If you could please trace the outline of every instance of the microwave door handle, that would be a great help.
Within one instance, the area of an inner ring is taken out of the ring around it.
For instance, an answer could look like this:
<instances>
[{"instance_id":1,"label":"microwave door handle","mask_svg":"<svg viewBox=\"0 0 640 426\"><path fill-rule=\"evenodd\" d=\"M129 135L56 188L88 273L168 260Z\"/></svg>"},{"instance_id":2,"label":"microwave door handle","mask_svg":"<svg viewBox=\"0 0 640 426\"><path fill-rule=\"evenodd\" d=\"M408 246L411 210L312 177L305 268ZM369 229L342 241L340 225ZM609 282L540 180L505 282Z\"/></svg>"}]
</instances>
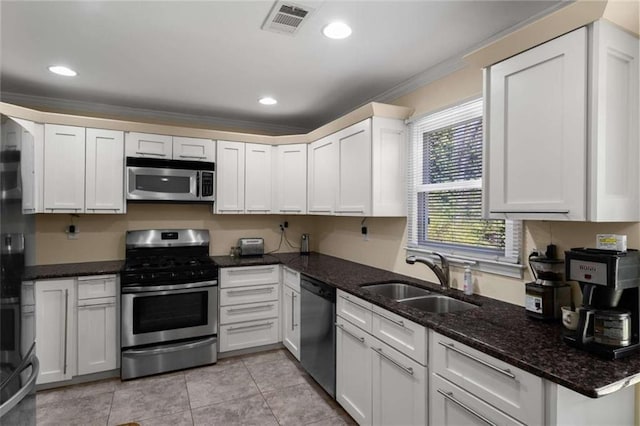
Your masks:
<instances>
[{"instance_id":1,"label":"microwave door handle","mask_svg":"<svg viewBox=\"0 0 640 426\"><path fill-rule=\"evenodd\" d=\"M200 173L198 170L196 173L196 198L200 199Z\"/></svg>"}]
</instances>

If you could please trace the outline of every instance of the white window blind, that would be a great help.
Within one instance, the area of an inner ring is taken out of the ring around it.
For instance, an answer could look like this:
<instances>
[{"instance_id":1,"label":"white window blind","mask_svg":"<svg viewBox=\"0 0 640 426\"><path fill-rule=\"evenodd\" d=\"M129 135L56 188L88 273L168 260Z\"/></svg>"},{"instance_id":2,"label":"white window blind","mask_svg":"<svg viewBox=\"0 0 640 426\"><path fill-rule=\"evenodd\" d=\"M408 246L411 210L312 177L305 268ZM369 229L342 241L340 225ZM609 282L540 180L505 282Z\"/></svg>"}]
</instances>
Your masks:
<instances>
[{"instance_id":1,"label":"white window blind","mask_svg":"<svg viewBox=\"0 0 640 426\"><path fill-rule=\"evenodd\" d=\"M475 263L478 269L513 276L521 276L520 255L522 228L520 221L488 220L482 218L482 145L483 131L482 100L478 99L417 119L411 125L411 150L409 158L408 196L409 200L408 251L437 251L456 259ZM517 265L510 269L508 265Z\"/></svg>"}]
</instances>

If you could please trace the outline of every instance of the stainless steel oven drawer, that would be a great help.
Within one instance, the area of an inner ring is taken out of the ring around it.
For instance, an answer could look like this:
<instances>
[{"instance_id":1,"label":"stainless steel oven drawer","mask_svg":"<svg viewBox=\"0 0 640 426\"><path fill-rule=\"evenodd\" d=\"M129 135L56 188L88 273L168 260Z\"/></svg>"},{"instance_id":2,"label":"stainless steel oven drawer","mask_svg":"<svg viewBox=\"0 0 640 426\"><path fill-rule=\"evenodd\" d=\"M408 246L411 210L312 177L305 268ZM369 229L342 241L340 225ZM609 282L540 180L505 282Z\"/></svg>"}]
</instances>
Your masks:
<instances>
[{"instance_id":1,"label":"stainless steel oven drawer","mask_svg":"<svg viewBox=\"0 0 640 426\"><path fill-rule=\"evenodd\" d=\"M203 339L157 346L126 350L122 352L121 369L121 379L125 380L139 377L197 366L215 363L217 359L217 336L212 336Z\"/></svg>"}]
</instances>

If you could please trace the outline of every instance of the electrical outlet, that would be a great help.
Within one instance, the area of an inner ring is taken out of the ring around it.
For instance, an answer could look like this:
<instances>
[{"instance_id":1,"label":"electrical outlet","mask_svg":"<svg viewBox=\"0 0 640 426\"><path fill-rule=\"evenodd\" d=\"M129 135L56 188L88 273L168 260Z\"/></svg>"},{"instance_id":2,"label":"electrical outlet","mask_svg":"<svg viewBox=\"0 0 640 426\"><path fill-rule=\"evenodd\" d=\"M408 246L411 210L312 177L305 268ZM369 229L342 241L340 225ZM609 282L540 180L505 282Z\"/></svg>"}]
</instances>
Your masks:
<instances>
[{"instance_id":1,"label":"electrical outlet","mask_svg":"<svg viewBox=\"0 0 640 426\"><path fill-rule=\"evenodd\" d=\"M77 225L68 225L70 226L66 227L65 232L67 234L67 238L70 240L77 240L78 238L79 229Z\"/></svg>"}]
</instances>

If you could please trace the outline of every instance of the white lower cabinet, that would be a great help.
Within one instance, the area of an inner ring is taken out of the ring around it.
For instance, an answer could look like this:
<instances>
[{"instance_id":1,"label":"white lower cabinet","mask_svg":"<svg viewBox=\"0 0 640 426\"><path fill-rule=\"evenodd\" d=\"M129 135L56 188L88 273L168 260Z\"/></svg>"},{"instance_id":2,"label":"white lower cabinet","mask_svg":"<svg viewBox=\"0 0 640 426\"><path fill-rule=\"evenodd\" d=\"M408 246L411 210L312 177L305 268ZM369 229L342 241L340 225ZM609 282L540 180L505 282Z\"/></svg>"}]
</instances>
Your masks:
<instances>
[{"instance_id":1,"label":"white lower cabinet","mask_svg":"<svg viewBox=\"0 0 640 426\"><path fill-rule=\"evenodd\" d=\"M100 299L78 301L77 313L78 317L78 350L77 371L79 375L111 370L115 369L117 365L116 332L116 302L115 297L106 300Z\"/></svg>"},{"instance_id":2,"label":"white lower cabinet","mask_svg":"<svg viewBox=\"0 0 640 426\"><path fill-rule=\"evenodd\" d=\"M117 305L117 275L99 276L44 280L34 282L35 294L35 330L36 352L41 364L37 384L49 383L70 380L73 376L107 371L116 369L119 351Z\"/></svg>"},{"instance_id":3,"label":"white lower cabinet","mask_svg":"<svg viewBox=\"0 0 640 426\"><path fill-rule=\"evenodd\" d=\"M543 379L449 338L432 331L429 339L430 345L430 366L432 375L436 375L474 395L486 403L505 414L525 424L543 424L544 406L544 383ZM431 398L438 398L442 395L437 392L437 388L431 384Z\"/></svg>"},{"instance_id":4,"label":"white lower cabinet","mask_svg":"<svg viewBox=\"0 0 640 426\"><path fill-rule=\"evenodd\" d=\"M416 339L419 343L410 350L403 344L391 346L375 337L379 331L374 320L371 334L360 327L361 321L356 325L351 323L349 319L341 316L342 311L339 307L336 319L336 399L349 414L361 425L425 425L427 420L427 366L412 358L415 354L421 360L425 359L426 349L426 338ZM361 308L368 303L338 290L338 300L346 301ZM426 333L425 328L413 323L419 328L412 328L411 334ZM379 313L391 319L396 315L379 309ZM396 325L404 330L399 335L406 335L405 325Z\"/></svg>"},{"instance_id":5,"label":"white lower cabinet","mask_svg":"<svg viewBox=\"0 0 640 426\"><path fill-rule=\"evenodd\" d=\"M498 425L524 425L479 398L437 375L438 374L431 375L430 398L430 424L435 425L448 426L471 425L485 426L493 424Z\"/></svg>"},{"instance_id":6,"label":"white lower cabinet","mask_svg":"<svg viewBox=\"0 0 640 426\"><path fill-rule=\"evenodd\" d=\"M373 337L341 318L337 318L336 341L336 401L361 425L372 425L372 362L373 354L371 347Z\"/></svg>"},{"instance_id":7,"label":"white lower cabinet","mask_svg":"<svg viewBox=\"0 0 640 426\"><path fill-rule=\"evenodd\" d=\"M374 425L426 425L427 415L427 368L380 341L374 339L371 349L373 353L372 366L372 404L373 410L372 421Z\"/></svg>"},{"instance_id":8,"label":"white lower cabinet","mask_svg":"<svg viewBox=\"0 0 640 426\"><path fill-rule=\"evenodd\" d=\"M282 319L282 333L284 346L294 355L296 359L300 360L300 292L295 290L287 285L283 285L283 292Z\"/></svg>"},{"instance_id":9,"label":"white lower cabinet","mask_svg":"<svg viewBox=\"0 0 640 426\"><path fill-rule=\"evenodd\" d=\"M36 383L41 384L61 381L71 379L75 372L74 356L75 340L75 278L40 281L35 282L36 322L36 353L40 363L40 371Z\"/></svg>"},{"instance_id":10,"label":"white lower cabinet","mask_svg":"<svg viewBox=\"0 0 640 426\"><path fill-rule=\"evenodd\" d=\"M224 268L219 270L219 310L220 314L219 347L219 352L226 352L276 343L280 340L280 282L279 265Z\"/></svg>"}]
</instances>

